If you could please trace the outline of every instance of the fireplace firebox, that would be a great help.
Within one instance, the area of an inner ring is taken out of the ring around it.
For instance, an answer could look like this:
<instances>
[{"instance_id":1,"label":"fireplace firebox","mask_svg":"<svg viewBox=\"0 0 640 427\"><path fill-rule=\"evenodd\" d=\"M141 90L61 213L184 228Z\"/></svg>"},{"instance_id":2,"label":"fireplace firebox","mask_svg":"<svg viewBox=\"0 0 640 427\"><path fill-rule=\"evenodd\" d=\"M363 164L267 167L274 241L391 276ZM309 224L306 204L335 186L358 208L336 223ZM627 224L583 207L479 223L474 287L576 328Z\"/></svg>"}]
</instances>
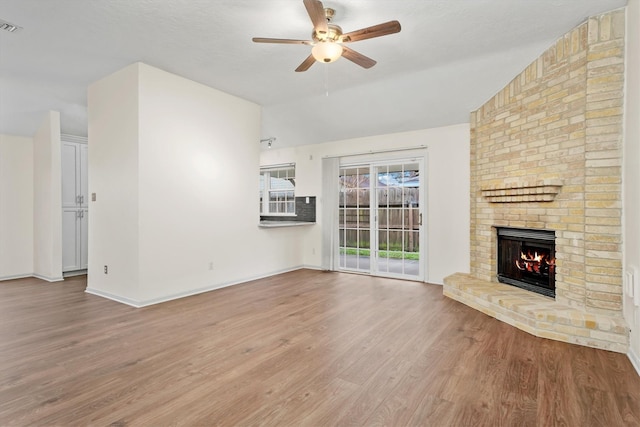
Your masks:
<instances>
[{"instance_id":1,"label":"fireplace firebox","mask_svg":"<svg viewBox=\"0 0 640 427\"><path fill-rule=\"evenodd\" d=\"M555 232L547 230L507 228L497 228L497 276L499 281L514 286L551 297L555 297Z\"/></svg>"}]
</instances>

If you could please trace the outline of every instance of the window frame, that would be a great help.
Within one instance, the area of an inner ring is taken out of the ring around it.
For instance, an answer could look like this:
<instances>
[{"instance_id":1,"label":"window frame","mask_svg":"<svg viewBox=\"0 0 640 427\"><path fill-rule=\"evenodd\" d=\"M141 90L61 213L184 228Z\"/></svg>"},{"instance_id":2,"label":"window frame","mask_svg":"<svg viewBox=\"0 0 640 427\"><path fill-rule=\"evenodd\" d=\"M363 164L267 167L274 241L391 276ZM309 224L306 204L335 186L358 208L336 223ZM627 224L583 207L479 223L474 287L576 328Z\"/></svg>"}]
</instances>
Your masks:
<instances>
[{"instance_id":1,"label":"window frame","mask_svg":"<svg viewBox=\"0 0 640 427\"><path fill-rule=\"evenodd\" d=\"M260 206L260 215L264 217L273 216L296 216L295 209L295 163L287 163L287 164L260 166L260 184L259 188ZM285 177L277 176L277 180L281 178L288 181L292 184L292 188L272 188L272 175L275 171L278 175L285 170ZM281 204L285 206L285 212L271 211L271 203ZM284 200L272 200L271 193L285 193ZM291 198L285 194L290 192L292 193ZM289 176L289 171L292 171L293 176ZM288 211L290 206L292 207L292 211Z\"/></svg>"}]
</instances>

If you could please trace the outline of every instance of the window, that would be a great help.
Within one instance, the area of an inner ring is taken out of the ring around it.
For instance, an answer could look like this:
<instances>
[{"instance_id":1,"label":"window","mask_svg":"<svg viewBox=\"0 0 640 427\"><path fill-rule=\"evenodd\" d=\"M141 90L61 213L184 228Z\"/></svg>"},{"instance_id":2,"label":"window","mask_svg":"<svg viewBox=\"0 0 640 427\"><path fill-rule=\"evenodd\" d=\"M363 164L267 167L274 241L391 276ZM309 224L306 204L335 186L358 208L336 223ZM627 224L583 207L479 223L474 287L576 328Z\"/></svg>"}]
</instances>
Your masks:
<instances>
[{"instance_id":1,"label":"window","mask_svg":"<svg viewBox=\"0 0 640 427\"><path fill-rule=\"evenodd\" d=\"M262 167L260 170L260 215L276 215L280 216L295 215L295 164L288 164L278 166Z\"/></svg>"}]
</instances>

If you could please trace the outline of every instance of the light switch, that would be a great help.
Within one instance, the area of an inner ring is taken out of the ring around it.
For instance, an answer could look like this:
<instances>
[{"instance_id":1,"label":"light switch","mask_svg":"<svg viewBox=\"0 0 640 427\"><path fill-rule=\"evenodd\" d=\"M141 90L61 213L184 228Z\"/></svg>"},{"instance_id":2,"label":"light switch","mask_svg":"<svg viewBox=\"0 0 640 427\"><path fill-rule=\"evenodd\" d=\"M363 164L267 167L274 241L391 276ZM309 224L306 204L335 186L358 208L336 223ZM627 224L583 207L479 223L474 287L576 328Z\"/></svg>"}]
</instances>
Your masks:
<instances>
[{"instance_id":1,"label":"light switch","mask_svg":"<svg viewBox=\"0 0 640 427\"><path fill-rule=\"evenodd\" d=\"M626 295L634 300L632 301L636 307L640 307L640 281L638 277L638 269L634 266L630 266L625 273L625 280L624 282L626 290Z\"/></svg>"},{"instance_id":2,"label":"light switch","mask_svg":"<svg viewBox=\"0 0 640 427\"><path fill-rule=\"evenodd\" d=\"M91 200L95 202L96 200L96 193L91 193Z\"/></svg>"},{"instance_id":3,"label":"light switch","mask_svg":"<svg viewBox=\"0 0 640 427\"><path fill-rule=\"evenodd\" d=\"M635 289L634 290L635 283L634 285L635 278L633 270L630 269L626 271L625 276L625 287L626 293L628 297L633 298Z\"/></svg>"},{"instance_id":4,"label":"light switch","mask_svg":"<svg viewBox=\"0 0 640 427\"><path fill-rule=\"evenodd\" d=\"M640 280L638 280L638 271L636 267L632 268L633 282L633 300L634 304L636 307L640 307Z\"/></svg>"}]
</instances>

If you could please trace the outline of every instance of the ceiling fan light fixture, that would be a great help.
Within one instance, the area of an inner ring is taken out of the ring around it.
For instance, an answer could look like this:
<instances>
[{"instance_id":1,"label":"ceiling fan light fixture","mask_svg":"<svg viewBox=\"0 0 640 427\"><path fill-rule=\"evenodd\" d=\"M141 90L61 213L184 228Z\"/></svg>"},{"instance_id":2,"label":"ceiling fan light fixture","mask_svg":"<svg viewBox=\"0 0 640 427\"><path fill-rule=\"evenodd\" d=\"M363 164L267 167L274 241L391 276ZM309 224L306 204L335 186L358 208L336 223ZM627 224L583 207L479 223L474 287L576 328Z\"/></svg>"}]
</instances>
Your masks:
<instances>
[{"instance_id":1,"label":"ceiling fan light fixture","mask_svg":"<svg viewBox=\"0 0 640 427\"><path fill-rule=\"evenodd\" d=\"M322 41L315 44L312 49L312 54L315 59L319 62L330 63L335 61L340 58L343 52L343 47L339 44L334 42L328 41Z\"/></svg>"},{"instance_id":2,"label":"ceiling fan light fixture","mask_svg":"<svg viewBox=\"0 0 640 427\"><path fill-rule=\"evenodd\" d=\"M331 63L343 56L348 60L366 69L370 68L375 65L376 61L361 54L347 46L348 43L380 37L400 32L401 28L400 23L395 20L344 33L340 26L331 23L336 11L330 8L325 8L320 0L302 0L313 25L313 30L311 34L311 40L302 40L255 37L251 40L257 43L298 44L312 46L311 52L294 71L301 72L307 71L315 62Z\"/></svg>"}]
</instances>

